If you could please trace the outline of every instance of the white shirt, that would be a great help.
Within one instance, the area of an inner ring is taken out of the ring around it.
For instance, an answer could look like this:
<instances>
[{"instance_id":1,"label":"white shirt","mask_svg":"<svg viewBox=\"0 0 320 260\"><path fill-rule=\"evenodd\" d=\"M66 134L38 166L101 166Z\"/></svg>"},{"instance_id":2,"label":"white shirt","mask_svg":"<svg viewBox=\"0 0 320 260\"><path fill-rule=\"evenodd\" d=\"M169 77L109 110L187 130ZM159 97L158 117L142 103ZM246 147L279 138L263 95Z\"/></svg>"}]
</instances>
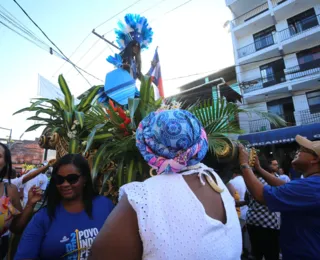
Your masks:
<instances>
[{"instance_id":1,"label":"white shirt","mask_svg":"<svg viewBox=\"0 0 320 260\"><path fill-rule=\"evenodd\" d=\"M41 190L45 191L48 183L48 179L46 175L41 173L39 175L25 183L23 198L23 206L25 207L26 204L28 200L28 193L31 187L34 185L38 187L40 187Z\"/></svg>"},{"instance_id":2,"label":"white shirt","mask_svg":"<svg viewBox=\"0 0 320 260\"><path fill-rule=\"evenodd\" d=\"M240 201L244 201L245 199L245 194L247 189L246 186L245 182L242 176L238 176L234 178L228 182L236 189L239 194L240 198ZM248 206L242 206L241 208L240 206L240 211L241 215L240 218L244 220L246 219L246 215L248 208Z\"/></svg>"},{"instance_id":3,"label":"white shirt","mask_svg":"<svg viewBox=\"0 0 320 260\"><path fill-rule=\"evenodd\" d=\"M16 186L19 192L21 188L22 190L24 186L24 184L22 184L23 176L13 179L10 179L10 183ZM3 179L3 183L4 182L8 183L8 179Z\"/></svg>"},{"instance_id":4,"label":"white shirt","mask_svg":"<svg viewBox=\"0 0 320 260\"><path fill-rule=\"evenodd\" d=\"M286 182L286 183L291 181L290 180L290 179L287 175L283 174L284 175L280 175L279 178L280 179Z\"/></svg>"},{"instance_id":5,"label":"white shirt","mask_svg":"<svg viewBox=\"0 0 320 260\"><path fill-rule=\"evenodd\" d=\"M219 221L208 216L202 204L186 183L182 175L178 174L163 174L158 176L152 177L143 182L136 182L130 183L121 187L119 200L126 193L129 202L137 214L138 223L140 235L143 245L143 255L142 260L180 260L184 259L191 260L239 260L242 249L242 239L239 221L234 204L234 200L218 175L214 173L218 186L224 189L221 196L226 212L228 223L224 224Z\"/></svg>"}]
</instances>

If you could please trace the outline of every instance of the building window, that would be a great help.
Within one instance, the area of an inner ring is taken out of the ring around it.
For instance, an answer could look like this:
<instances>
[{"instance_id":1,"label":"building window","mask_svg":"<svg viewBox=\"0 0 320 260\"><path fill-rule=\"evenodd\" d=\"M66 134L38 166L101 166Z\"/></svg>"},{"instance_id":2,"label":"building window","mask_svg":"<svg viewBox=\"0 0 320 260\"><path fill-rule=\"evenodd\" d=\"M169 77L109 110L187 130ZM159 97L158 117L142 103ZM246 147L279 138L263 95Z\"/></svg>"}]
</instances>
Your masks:
<instances>
[{"instance_id":1,"label":"building window","mask_svg":"<svg viewBox=\"0 0 320 260\"><path fill-rule=\"evenodd\" d=\"M285 81L285 77L284 70L285 67L283 59L280 59L273 62L260 66L260 70L263 86L264 87L268 87Z\"/></svg>"},{"instance_id":2,"label":"building window","mask_svg":"<svg viewBox=\"0 0 320 260\"><path fill-rule=\"evenodd\" d=\"M299 33L316 26L319 24L315 12L314 8L312 8L308 10L295 16L288 19L287 21L289 26L290 34L293 35Z\"/></svg>"},{"instance_id":3,"label":"building window","mask_svg":"<svg viewBox=\"0 0 320 260\"><path fill-rule=\"evenodd\" d=\"M314 91L306 93L307 98L309 106L309 109L311 114L315 113L319 113L320 111L320 91L318 90L319 91Z\"/></svg>"},{"instance_id":4,"label":"building window","mask_svg":"<svg viewBox=\"0 0 320 260\"><path fill-rule=\"evenodd\" d=\"M275 26L273 26L268 28L253 35L255 47L257 51L272 45L275 43L275 38L276 30Z\"/></svg>"},{"instance_id":5,"label":"building window","mask_svg":"<svg viewBox=\"0 0 320 260\"><path fill-rule=\"evenodd\" d=\"M287 122L288 126L290 126L295 125L294 108L292 97L287 97L289 98L284 98L269 102L267 102L267 105L268 111L281 117ZM277 128L277 127L271 124L271 128L273 129Z\"/></svg>"},{"instance_id":6,"label":"building window","mask_svg":"<svg viewBox=\"0 0 320 260\"><path fill-rule=\"evenodd\" d=\"M302 52L297 53L297 57L300 68L301 71L310 70L310 69L319 68L320 66L320 45L306 50L300 51Z\"/></svg>"}]
</instances>

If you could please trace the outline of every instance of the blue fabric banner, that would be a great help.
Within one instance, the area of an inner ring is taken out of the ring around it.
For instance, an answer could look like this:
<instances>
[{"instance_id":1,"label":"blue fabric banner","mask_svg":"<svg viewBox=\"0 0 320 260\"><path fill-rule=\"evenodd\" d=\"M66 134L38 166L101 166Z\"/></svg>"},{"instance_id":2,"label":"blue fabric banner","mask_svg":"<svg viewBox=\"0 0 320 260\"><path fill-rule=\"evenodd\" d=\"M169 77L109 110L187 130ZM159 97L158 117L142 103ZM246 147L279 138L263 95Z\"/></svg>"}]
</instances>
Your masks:
<instances>
[{"instance_id":1,"label":"blue fabric banner","mask_svg":"<svg viewBox=\"0 0 320 260\"><path fill-rule=\"evenodd\" d=\"M261 146L277 144L293 142L295 141L295 136L298 135L304 136L310 140L320 139L320 123L313 124L299 126L289 127L278 129L267 131L256 133L241 135L237 139L249 142L251 146Z\"/></svg>"}]
</instances>

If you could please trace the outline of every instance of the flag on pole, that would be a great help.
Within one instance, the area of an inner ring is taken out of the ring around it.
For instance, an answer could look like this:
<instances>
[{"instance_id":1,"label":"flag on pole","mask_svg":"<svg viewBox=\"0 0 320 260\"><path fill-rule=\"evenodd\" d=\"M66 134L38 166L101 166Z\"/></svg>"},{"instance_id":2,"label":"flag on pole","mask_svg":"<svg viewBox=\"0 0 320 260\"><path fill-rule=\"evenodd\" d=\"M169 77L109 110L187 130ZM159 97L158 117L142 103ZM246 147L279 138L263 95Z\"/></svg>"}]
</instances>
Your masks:
<instances>
[{"instance_id":1,"label":"flag on pole","mask_svg":"<svg viewBox=\"0 0 320 260\"><path fill-rule=\"evenodd\" d=\"M158 48L157 46L152 62L151 67L147 75L149 75L151 78L153 83L157 86L159 93L162 98L164 98L164 94L162 80L160 63L159 58L158 52Z\"/></svg>"}]
</instances>

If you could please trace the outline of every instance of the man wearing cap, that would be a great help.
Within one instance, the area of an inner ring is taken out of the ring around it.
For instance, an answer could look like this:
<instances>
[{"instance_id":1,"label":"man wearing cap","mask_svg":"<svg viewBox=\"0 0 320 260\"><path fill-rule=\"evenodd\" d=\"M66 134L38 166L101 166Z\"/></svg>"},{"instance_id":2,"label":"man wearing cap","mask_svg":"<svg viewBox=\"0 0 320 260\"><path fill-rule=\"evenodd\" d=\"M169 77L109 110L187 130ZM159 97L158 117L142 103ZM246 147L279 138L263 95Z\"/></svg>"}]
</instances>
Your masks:
<instances>
[{"instance_id":1,"label":"man wearing cap","mask_svg":"<svg viewBox=\"0 0 320 260\"><path fill-rule=\"evenodd\" d=\"M262 177L266 180L269 185L264 186L255 176L248 164L248 153L243 146L240 147L239 160L242 173L248 189L254 198L260 203L266 205L271 212L281 212L281 217L282 221L280 233L280 243L284 260L311 260L320 259L320 141L311 141L298 135L295 139L300 146L300 148L291 164L296 171L303 173L304 179L297 179L285 184L279 179L265 171L259 170ZM257 158L255 168L261 168Z\"/></svg>"}]
</instances>

